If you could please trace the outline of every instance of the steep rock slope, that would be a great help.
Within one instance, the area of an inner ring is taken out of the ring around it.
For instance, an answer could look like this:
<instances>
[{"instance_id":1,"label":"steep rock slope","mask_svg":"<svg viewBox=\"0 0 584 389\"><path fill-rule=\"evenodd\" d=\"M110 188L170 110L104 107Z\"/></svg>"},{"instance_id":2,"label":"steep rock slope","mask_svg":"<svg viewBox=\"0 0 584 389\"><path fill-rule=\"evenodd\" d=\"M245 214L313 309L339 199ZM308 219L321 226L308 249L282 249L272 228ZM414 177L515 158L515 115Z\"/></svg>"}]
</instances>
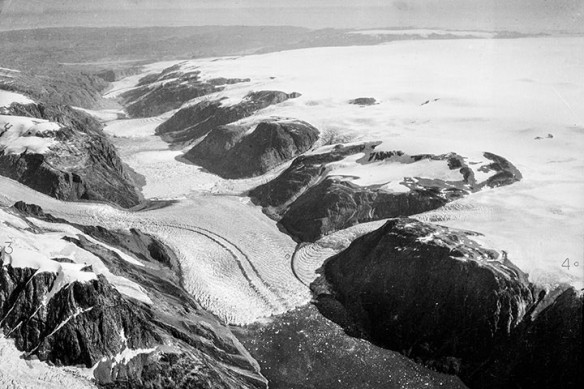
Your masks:
<instances>
[{"instance_id":1,"label":"steep rock slope","mask_svg":"<svg viewBox=\"0 0 584 389\"><path fill-rule=\"evenodd\" d=\"M212 100L205 100L190 106L183 108L177 112L169 119L156 128L156 133L161 136L165 140L171 143L185 144L198 139L206 135L214 129L220 126L232 123L252 115L256 112L271 105L280 103L289 99L299 97L299 93L292 93L288 94L280 91L260 91L256 92L251 92L247 95L238 103L231 105L223 105L222 99Z\"/></svg>"},{"instance_id":2,"label":"steep rock slope","mask_svg":"<svg viewBox=\"0 0 584 389\"><path fill-rule=\"evenodd\" d=\"M36 252L21 242L3 247L0 274L0 326L7 337L14 338L16 347L24 352L26 357L34 357L60 365L91 367L97 386L111 388L144 387L155 388L266 388L265 379L259 374L257 364L247 353L227 328L212 315L202 309L180 285L174 254L154 238L137 231L109 231L100 227L84 226L83 231L43 213L39 207L18 202L12 210L0 209L2 235L11 234L32 239L36 236L53 247L45 252ZM121 278L139 286L150 302L134 298L117 290ZM109 272L96 274L95 264L89 266L79 261L90 256L97 257ZM76 254L65 257L46 257L63 245L68 248L60 252ZM115 286L109 279L117 280Z\"/></svg>"},{"instance_id":3,"label":"steep rock slope","mask_svg":"<svg viewBox=\"0 0 584 389\"><path fill-rule=\"evenodd\" d=\"M559 387L577 387L582 381L582 371L574 366L581 360L583 293L564 287L550 293L528 282L527 277L507 259L505 253L481 247L472 237L480 234L464 231L456 231L406 218L389 220L382 228L356 239L346 250L331 258L324 265L321 277L310 286L317 295L317 305L321 312L344 327L349 334L367 339L383 347L399 351L440 371L458 374L471 388L514 387L545 387L544 381ZM564 345L567 355L557 360L549 354L549 347L559 350Z\"/></svg>"},{"instance_id":4,"label":"steep rock slope","mask_svg":"<svg viewBox=\"0 0 584 389\"><path fill-rule=\"evenodd\" d=\"M59 199L71 201L78 200L87 200L108 201L124 207L131 207L138 204L140 199L128 170L122 162L116 150L101 130L101 125L87 114L63 105L23 104L14 104L1 110L0 123L3 129L0 133L0 174L16 180L38 191Z\"/></svg>"},{"instance_id":5,"label":"steep rock slope","mask_svg":"<svg viewBox=\"0 0 584 389\"><path fill-rule=\"evenodd\" d=\"M310 149L318 139L318 130L306 122L296 120L276 119L271 121L261 121L251 133L247 135L247 128L240 126L225 126L214 129L199 143L184 155L185 158L224 178L241 178L262 175L274 167L299 155Z\"/></svg>"},{"instance_id":6,"label":"steep rock slope","mask_svg":"<svg viewBox=\"0 0 584 389\"><path fill-rule=\"evenodd\" d=\"M133 117L147 117L156 116L168 111L179 108L186 102L195 98L223 90L225 85L249 81L249 79L234 79L218 78L205 81L201 80L199 71L183 71L179 63L163 70L162 72L145 76L139 82L137 87L126 92L121 95L121 101L129 115Z\"/></svg>"},{"instance_id":7,"label":"steep rock slope","mask_svg":"<svg viewBox=\"0 0 584 389\"><path fill-rule=\"evenodd\" d=\"M278 219L283 227L293 236L302 241L313 241L324 235L359 223L399 216L407 216L435 209L451 201L486 187L494 187L511 184L521 179L521 173L507 160L491 153L484 153L484 162L479 167L471 166L465 158L454 153L439 155L424 154L411 156L399 151L375 151L379 144L373 142L355 145L338 145L316 154L300 156L277 178L250 191L250 196L255 203L264 207L267 213ZM476 178L480 173L487 178Z\"/></svg>"}]
</instances>

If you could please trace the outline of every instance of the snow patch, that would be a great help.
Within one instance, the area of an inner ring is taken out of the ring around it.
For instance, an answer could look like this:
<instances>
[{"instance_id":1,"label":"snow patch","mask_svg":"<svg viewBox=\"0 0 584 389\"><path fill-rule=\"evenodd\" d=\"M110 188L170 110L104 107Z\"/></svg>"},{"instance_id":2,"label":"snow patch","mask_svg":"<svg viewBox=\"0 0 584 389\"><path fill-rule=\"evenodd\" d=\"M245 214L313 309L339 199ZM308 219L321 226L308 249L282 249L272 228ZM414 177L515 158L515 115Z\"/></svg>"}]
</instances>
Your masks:
<instances>
[{"instance_id":1,"label":"snow patch","mask_svg":"<svg viewBox=\"0 0 584 389\"><path fill-rule=\"evenodd\" d=\"M0 90L0 108L5 107L9 107L12 103L27 104L33 104L34 101L22 94L10 91ZM4 68L0 68L1 72Z\"/></svg>"},{"instance_id":2,"label":"snow patch","mask_svg":"<svg viewBox=\"0 0 584 389\"><path fill-rule=\"evenodd\" d=\"M354 183L360 186L385 185L389 184L389 188L408 192L407 188L399 184L406 177L438 179L445 181L461 181L463 178L458 170L451 170L448 166L447 161L443 160L422 159L416 162L408 163L402 163L389 160L367 163L359 163L355 161L359 159L365 154L356 154L348 157L340 161L329 164L328 167L332 169L327 176L341 177Z\"/></svg>"},{"instance_id":3,"label":"snow patch","mask_svg":"<svg viewBox=\"0 0 584 389\"><path fill-rule=\"evenodd\" d=\"M45 120L25 117L0 115L0 149L4 149L5 154L20 154L26 151L32 153L43 154L48 152L50 147L59 143L53 137L52 132L59 130L62 127L58 124Z\"/></svg>"},{"instance_id":4,"label":"snow patch","mask_svg":"<svg viewBox=\"0 0 584 389\"><path fill-rule=\"evenodd\" d=\"M132 360L135 357L141 354L148 354L154 352L158 348L154 347L155 348L143 349L135 349L125 348L122 352L118 354L113 358L114 362L114 367L116 363L117 364L125 364Z\"/></svg>"}]
</instances>

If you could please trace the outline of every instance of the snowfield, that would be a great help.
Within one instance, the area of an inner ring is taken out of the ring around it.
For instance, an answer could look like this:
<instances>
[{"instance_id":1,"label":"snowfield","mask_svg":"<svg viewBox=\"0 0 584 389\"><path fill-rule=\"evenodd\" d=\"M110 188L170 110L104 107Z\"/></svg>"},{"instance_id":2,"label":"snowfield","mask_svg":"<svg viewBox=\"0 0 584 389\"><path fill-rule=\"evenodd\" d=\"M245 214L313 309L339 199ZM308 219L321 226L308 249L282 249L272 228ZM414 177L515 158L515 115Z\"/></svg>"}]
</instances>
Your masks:
<instances>
[{"instance_id":1,"label":"snowfield","mask_svg":"<svg viewBox=\"0 0 584 389\"><path fill-rule=\"evenodd\" d=\"M361 186L384 185L392 185L393 190L401 192L408 191L408 188L399 184L402 179L406 177L414 177L436 179L447 181L461 181L463 178L459 170L450 170L446 161L428 160L426 159L411 163L402 163L391 160L387 160L370 163L360 163L359 160L363 158L365 154L357 154L348 157L338 162L331 163L327 165L331 170L328 175L330 176L347 178L355 184Z\"/></svg>"},{"instance_id":2,"label":"snowfield","mask_svg":"<svg viewBox=\"0 0 584 389\"><path fill-rule=\"evenodd\" d=\"M424 220L433 220L452 227L478 231L497 248L509 252L508 257L530 275L532 280L550 285L565 281L581 287L584 277L582 262L584 250L584 158L582 152L584 148L584 53L582 36L515 39L475 39L399 41L377 46L315 48L233 58L214 58L181 62L185 71L200 70L204 80L218 77L251 78L250 83L229 85L225 90L204 99L226 97L223 104L237 103L251 90L276 90L301 92L302 96L267 108L239 123L252 126L261 120L274 116L295 118L306 121L323 131L333 131L351 137L353 141L383 141L376 150L401 150L410 155L429 153L439 155L454 152L466 157L481 182L489 177L479 168L488 162L482 155L485 150L505 157L521 171L524 180L509 187L486 190L438 210L418 217ZM402 190L399 180L401 174L424 175L431 171L440 173L437 162L413 172L390 171L384 168L372 169L370 165L358 166L346 161L345 166L330 173L346 175L363 184L385 183L390 190ZM370 106L348 105L348 101L359 97L374 97L378 103ZM561 267L566 258L580 266Z\"/></svg>"}]
</instances>

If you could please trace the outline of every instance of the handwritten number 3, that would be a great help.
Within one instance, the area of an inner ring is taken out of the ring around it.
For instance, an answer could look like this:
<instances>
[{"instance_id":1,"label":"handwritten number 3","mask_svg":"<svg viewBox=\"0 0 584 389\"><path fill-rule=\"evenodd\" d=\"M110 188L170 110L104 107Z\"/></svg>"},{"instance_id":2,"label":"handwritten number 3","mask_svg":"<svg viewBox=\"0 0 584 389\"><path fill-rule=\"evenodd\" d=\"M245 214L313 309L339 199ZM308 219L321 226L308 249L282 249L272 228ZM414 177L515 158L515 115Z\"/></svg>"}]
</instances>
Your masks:
<instances>
[{"instance_id":1,"label":"handwritten number 3","mask_svg":"<svg viewBox=\"0 0 584 389\"><path fill-rule=\"evenodd\" d=\"M11 247L12 241L8 242L4 242L8 244L8 246L5 246L3 252L4 250L4 253L8 254L12 254L13 252L13 248ZM10 251L7 250L10 249Z\"/></svg>"}]
</instances>

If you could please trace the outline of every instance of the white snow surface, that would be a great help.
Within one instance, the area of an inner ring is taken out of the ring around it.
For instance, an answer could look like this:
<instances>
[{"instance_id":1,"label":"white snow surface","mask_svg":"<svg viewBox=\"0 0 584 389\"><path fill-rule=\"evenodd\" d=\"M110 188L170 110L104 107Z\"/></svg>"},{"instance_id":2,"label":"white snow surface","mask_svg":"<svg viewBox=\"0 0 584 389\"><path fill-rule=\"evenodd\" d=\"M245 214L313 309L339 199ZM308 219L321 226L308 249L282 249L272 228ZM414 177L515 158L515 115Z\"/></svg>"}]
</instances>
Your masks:
<instances>
[{"instance_id":1,"label":"white snow surface","mask_svg":"<svg viewBox=\"0 0 584 389\"><path fill-rule=\"evenodd\" d=\"M148 354L154 352L156 349L156 347L147 349L131 349L126 347L121 353L117 354L114 358L114 365L119 363L126 364L135 357L141 354Z\"/></svg>"},{"instance_id":2,"label":"white snow surface","mask_svg":"<svg viewBox=\"0 0 584 389\"><path fill-rule=\"evenodd\" d=\"M90 115L94 116L98 120L102 122L107 122L111 121L116 120L121 116L125 115L123 111L118 109L93 110L79 107L72 107L75 109Z\"/></svg>"},{"instance_id":3,"label":"white snow surface","mask_svg":"<svg viewBox=\"0 0 584 389\"><path fill-rule=\"evenodd\" d=\"M35 103L34 101L22 94L10 91L0 90L0 107L9 107L12 103L29 104ZM0 68L0 75L2 70L6 70L4 68Z\"/></svg>"},{"instance_id":4,"label":"white snow surface","mask_svg":"<svg viewBox=\"0 0 584 389\"><path fill-rule=\"evenodd\" d=\"M566 280L578 286L584 278L583 266L567 269L560 266L566 257L582 264L584 249L584 178L582 173L584 166L584 77L584 37L542 37L518 39L472 39L399 41L376 46L313 48L250 56L194 60L182 63L184 71L200 70L203 80L219 77L251 78L251 82L226 86L225 90L205 98L228 97L224 104L236 103L251 90L299 91L303 96L267 108L241 122L249 125L273 116L291 117L307 121L321 130L331 130L352 136L354 141L371 140L383 141L377 150L401 150L410 155L426 153L439 154L454 152L467 157L480 183L493 174L477 170L488 162L482 154L487 151L503 156L513 163L523 174L523 180L508 187L484 191L422 218L437 220L450 226L482 232L497 248L508 251L510 259L530 274L532 281L551 283ZM394 173L346 165L346 171L362 182L382 182L381 176ZM348 101L358 97L374 97L379 104L369 106L350 105ZM398 175L392 175L387 188L401 190ZM549 132L554 138L545 138Z\"/></svg>"},{"instance_id":5,"label":"white snow surface","mask_svg":"<svg viewBox=\"0 0 584 389\"><path fill-rule=\"evenodd\" d=\"M328 174L330 176L348 178L355 184L362 186L385 184L385 188L400 192L408 191L406 187L399 184L405 177L415 177L437 179L448 181L461 181L463 178L458 170L452 170L449 168L446 160L435 160L423 159L419 161L411 163L403 163L387 160L369 163L360 163L356 161L364 156L363 154L357 154L348 157L340 161L328 164L327 166L332 169Z\"/></svg>"},{"instance_id":6,"label":"white snow surface","mask_svg":"<svg viewBox=\"0 0 584 389\"><path fill-rule=\"evenodd\" d=\"M92 373L91 369L72 367L59 367L51 366L38 360L27 360L22 358L22 354L15 346L13 340L4 338L4 335L0 335L0 387L6 389L60 389L64 388L87 389L95 389L96 385L91 381Z\"/></svg>"},{"instance_id":7,"label":"white snow surface","mask_svg":"<svg viewBox=\"0 0 584 389\"><path fill-rule=\"evenodd\" d=\"M5 154L20 154L26 151L33 153L43 154L49 151L49 148L58 143L55 139L51 137L50 132L55 131L61 128L60 124L41 119L15 116L0 115L0 149L4 149Z\"/></svg>"}]
</instances>

